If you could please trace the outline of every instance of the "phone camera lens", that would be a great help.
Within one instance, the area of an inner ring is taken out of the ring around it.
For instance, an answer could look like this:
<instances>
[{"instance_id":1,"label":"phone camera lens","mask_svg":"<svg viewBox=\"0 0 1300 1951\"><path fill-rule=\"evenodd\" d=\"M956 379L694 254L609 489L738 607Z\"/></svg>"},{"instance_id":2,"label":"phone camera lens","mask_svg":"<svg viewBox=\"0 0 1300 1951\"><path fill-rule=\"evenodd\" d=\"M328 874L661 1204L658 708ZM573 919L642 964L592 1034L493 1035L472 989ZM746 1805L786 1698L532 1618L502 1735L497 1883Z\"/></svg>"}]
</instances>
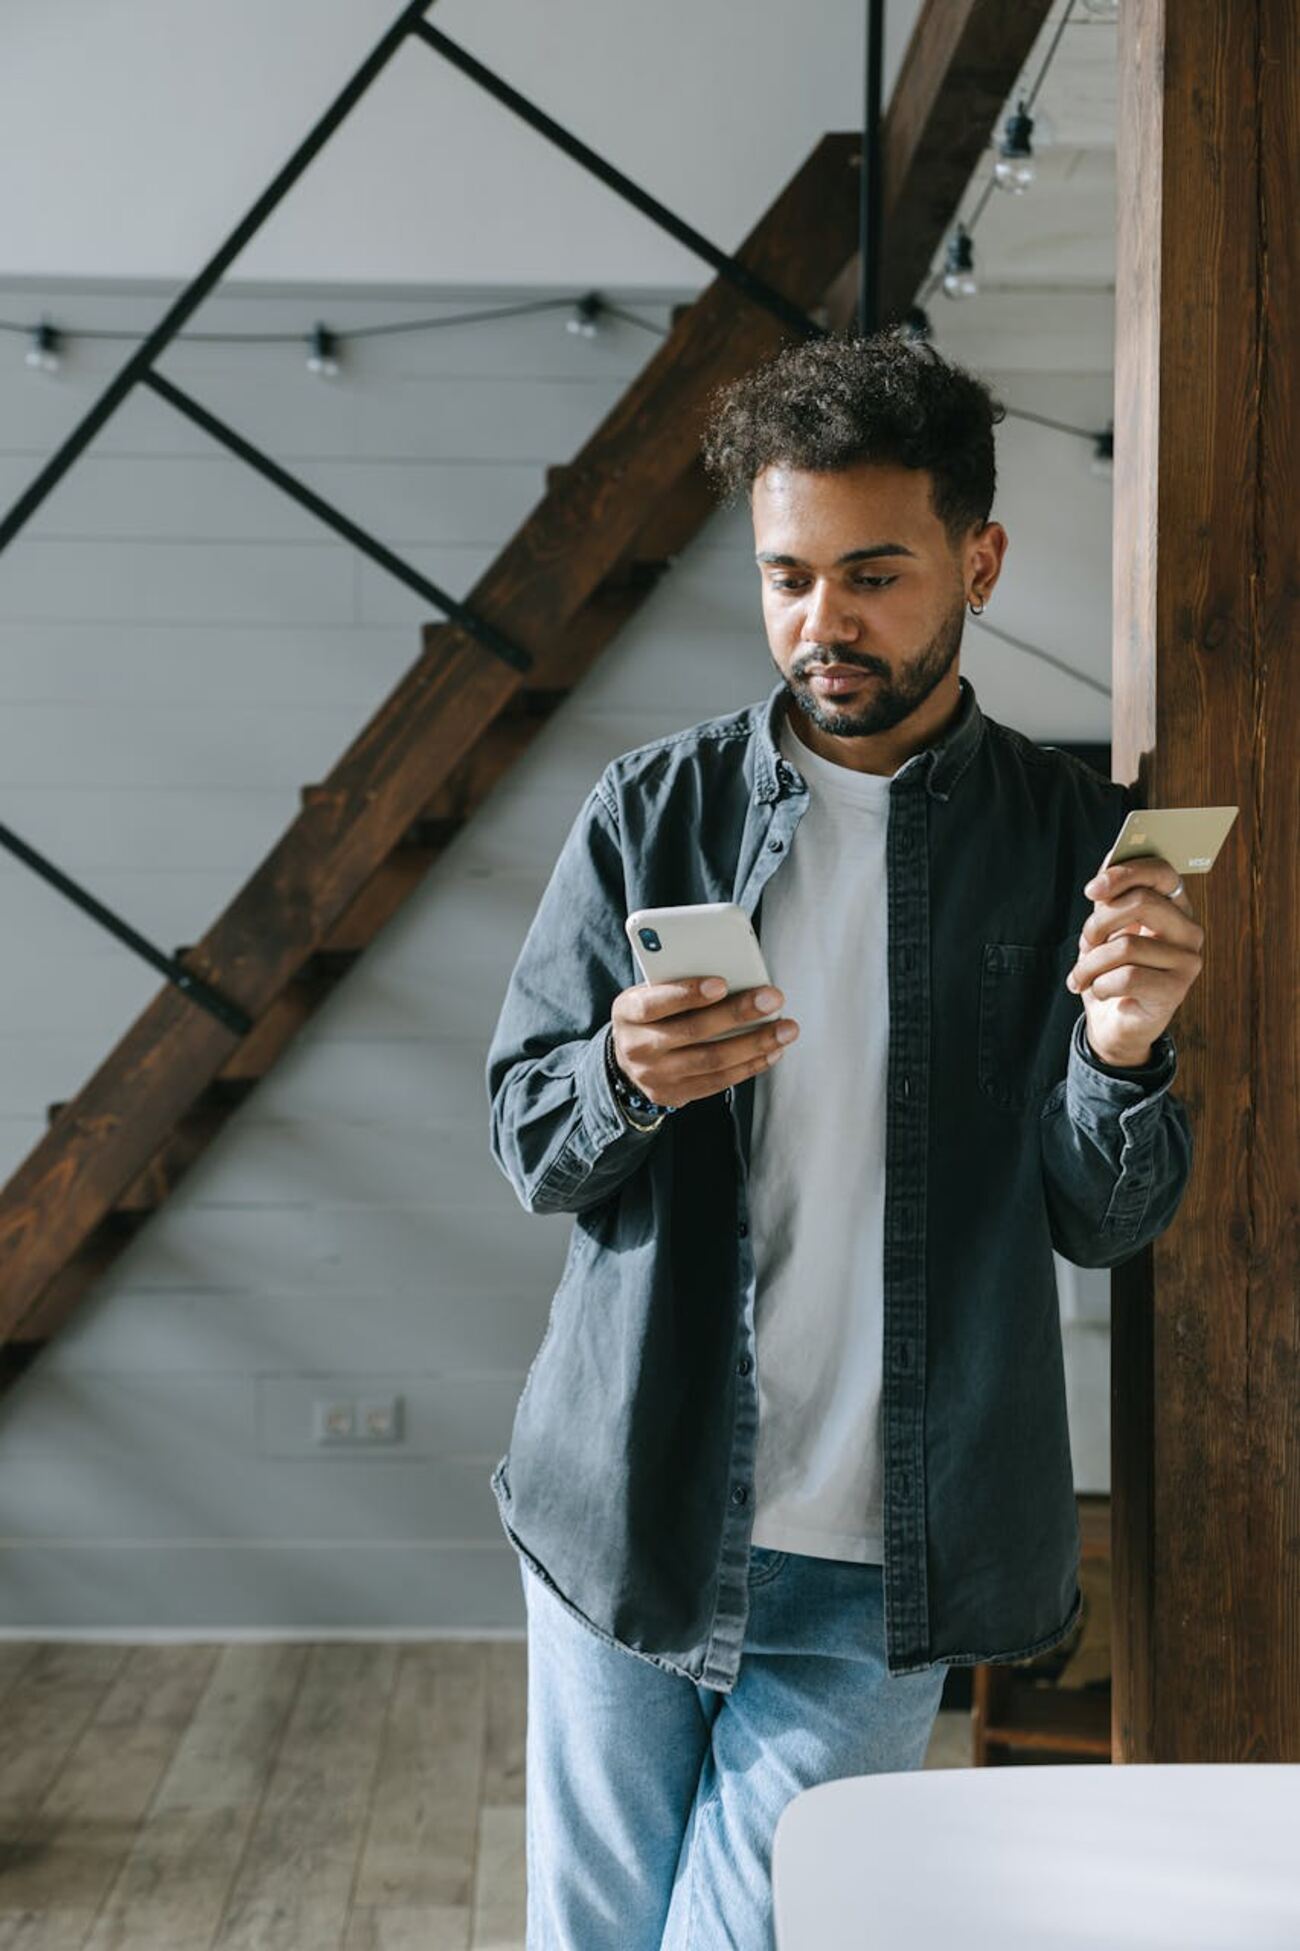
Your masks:
<instances>
[{"instance_id":1,"label":"phone camera lens","mask_svg":"<svg viewBox=\"0 0 1300 1951\"><path fill-rule=\"evenodd\" d=\"M638 931L639 938L643 945L648 951L655 952L661 949L661 941L654 929L647 927L640 927Z\"/></svg>"}]
</instances>

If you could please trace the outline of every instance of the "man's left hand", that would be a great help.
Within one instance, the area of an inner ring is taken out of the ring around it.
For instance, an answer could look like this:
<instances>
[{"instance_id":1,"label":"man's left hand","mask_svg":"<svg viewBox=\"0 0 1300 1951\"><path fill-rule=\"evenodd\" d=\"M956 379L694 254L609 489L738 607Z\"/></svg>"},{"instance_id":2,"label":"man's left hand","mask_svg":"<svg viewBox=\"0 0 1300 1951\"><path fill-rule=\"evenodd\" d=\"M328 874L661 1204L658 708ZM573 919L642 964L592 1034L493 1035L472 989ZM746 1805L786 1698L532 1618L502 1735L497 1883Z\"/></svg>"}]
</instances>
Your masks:
<instances>
[{"instance_id":1,"label":"man's left hand","mask_svg":"<svg viewBox=\"0 0 1300 1951\"><path fill-rule=\"evenodd\" d=\"M1081 933L1079 958L1067 978L1067 986L1083 996L1088 1044L1102 1062L1119 1067L1138 1067L1149 1061L1154 1041L1162 1034L1202 970L1204 932L1192 916L1191 906L1175 868L1158 856L1145 856L1101 869L1082 891L1094 898L1094 910Z\"/></svg>"}]
</instances>

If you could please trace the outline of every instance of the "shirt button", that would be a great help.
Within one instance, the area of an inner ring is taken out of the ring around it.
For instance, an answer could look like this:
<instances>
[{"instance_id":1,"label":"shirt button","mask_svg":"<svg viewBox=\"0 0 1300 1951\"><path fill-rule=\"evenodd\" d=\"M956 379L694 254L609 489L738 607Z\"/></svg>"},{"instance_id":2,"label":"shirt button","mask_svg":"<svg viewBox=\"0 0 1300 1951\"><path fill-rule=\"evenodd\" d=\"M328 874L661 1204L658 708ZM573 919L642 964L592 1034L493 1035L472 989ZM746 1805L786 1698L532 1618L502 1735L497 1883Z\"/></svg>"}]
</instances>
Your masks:
<instances>
[{"instance_id":1,"label":"shirt button","mask_svg":"<svg viewBox=\"0 0 1300 1951\"><path fill-rule=\"evenodd\" d=\"M748 1497L748 1489L743 1485L738 1484L733 1487L732 1494L732 1501L738 1505L744 1505Z\"/></svg>"},{"instance_id":2,"label":"shirt button","mask_svg":"<svg viewBox=\"0 0 1300 1951\"><path fill-rule=\"evenodd\" d=\"M736 1365L736 1371L738 1375L744 1376L749 1374L752 1364L750 1358L746 1356L742 1356L738 1361Z\"/></svg>"},{"instance_id":3,"label":"shirt button","mask_svg":"<svg viewBox=\"0 0 1300 1951\"><path fill-rule=\"evenodd\" d=\"M768 841L768 850L775 852L783 850L784 842L779 838L774 837Z\"/></svg>"}]
</instances>

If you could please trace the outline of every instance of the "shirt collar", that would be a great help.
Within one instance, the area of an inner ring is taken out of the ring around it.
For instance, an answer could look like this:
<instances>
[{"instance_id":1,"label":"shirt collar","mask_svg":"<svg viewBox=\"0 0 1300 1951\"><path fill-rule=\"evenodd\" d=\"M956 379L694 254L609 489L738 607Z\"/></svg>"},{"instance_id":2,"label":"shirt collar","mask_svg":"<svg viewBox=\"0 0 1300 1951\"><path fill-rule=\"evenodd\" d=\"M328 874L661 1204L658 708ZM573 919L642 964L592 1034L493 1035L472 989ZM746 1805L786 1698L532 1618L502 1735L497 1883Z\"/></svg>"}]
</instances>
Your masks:
<instances>
[{"instance_id":1,"label":"shirt collar","mask_svg":"<svg viewBox=\"0 0 1300 1951\"><path fill-rule=\"evenodd\" d=\"M983 736L984 720L970 681L959 674L960 704L954 720L938 739L908 759L893 777L893 784L906 778L924 777L929 793L946 802L955 784L972 760ZM762 704L754 707L755 797L761 800L779 799L783 785L792 782L791 768L778 747L778 738L788 686L780 679Z\"/></svg>"}]
</instances>

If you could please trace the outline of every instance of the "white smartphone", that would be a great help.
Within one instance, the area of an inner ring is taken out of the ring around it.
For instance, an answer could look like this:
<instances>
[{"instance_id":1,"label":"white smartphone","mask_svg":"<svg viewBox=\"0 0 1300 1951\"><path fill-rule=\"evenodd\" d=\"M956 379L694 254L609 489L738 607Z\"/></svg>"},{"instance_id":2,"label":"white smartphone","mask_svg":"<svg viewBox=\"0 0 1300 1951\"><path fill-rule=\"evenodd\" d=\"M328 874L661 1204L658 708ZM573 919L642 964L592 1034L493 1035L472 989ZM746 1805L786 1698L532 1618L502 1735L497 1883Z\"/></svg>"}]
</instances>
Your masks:
<instances>
[{"instance_id":1,"label":"white smartphone","mask_svg":"<svg viewBox=\"0 0 1300 1951\"><path fill-rule=\"evenodd\" d=\"M744 909L737 903L720 902L651 908L636 911L626 918L625 928L644 981L653 983L718 975L727 982L727 993L771 985L758 938ZM728 1029L707 1040L714 1041L743 1034L760 1024L781 1017L781 1008Z\"/></svg>"}]
</instances>

